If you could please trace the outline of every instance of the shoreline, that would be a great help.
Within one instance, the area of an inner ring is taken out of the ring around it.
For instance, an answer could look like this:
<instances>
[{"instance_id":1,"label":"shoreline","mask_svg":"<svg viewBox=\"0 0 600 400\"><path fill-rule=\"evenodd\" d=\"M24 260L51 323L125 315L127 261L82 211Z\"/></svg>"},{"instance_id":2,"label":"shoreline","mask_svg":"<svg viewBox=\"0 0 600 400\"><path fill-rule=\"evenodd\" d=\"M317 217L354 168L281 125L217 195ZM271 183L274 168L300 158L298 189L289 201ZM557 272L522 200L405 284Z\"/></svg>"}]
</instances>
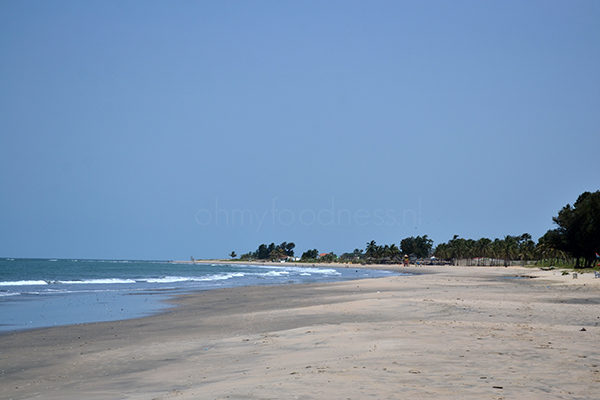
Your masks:
<instances>
[{"instance_id":1,"label":"shoreline","mask_svg":"<svg viewBox=\"0 0 600 400\"><path fill-rule=\"evenodd\" d=\"M422 267L376 266L380 269L417 273L413 275L326 283L230 288L183 294L168 301L178 306L153 316L127 320L38 329L0 335L0 398L87 398L167 399L176 395L180 399L254 398L396 398L401 392L403 397L442 398L595 398L600 380L600 352L597 348L600 319L600 280L587 273L576 278L551 271L517 267Z\"/></svg>"},{"instance_id":2,"label":"shoreline","mask_svg":"<svg viewBox=\"0 0 600 400\"><path fill-rule=\"evenodd\" d=\"M202 263L181 262L161 265L157 270L149 261L150 270L144 275L131 275L126 267L98 273L102 279L88 280L65 279L61 280L44 279L15 281L8 291L0 294L1 305L4 310L0 319L0 334L41 328L107 321L116 321L154 315L159 313L170 304L165 301L174 296L204 290L212 290L223 287L281 285L326 281L349 280L389 275L389 271L353 268L334 268L330 266L288 265L260 263L239 263L206 261ZM20 286L19 282L28 283L34 282L47 283L38 287ZM66 260L67 267L71 266L72 261Z\"/></svg>"}]
</instances>

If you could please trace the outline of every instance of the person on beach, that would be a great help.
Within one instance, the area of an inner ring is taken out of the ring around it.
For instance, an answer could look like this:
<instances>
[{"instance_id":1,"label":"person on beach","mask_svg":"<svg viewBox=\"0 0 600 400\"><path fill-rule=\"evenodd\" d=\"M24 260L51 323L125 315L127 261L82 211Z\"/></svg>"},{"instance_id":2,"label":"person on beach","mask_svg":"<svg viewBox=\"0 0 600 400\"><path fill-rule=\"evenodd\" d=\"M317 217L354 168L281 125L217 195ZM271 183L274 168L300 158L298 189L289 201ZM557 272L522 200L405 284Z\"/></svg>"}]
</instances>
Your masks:
<instances>
[{"instance_id":1,"label":"person on beach","mask_svg":"<svg viewBox=\"0 0 600 400\"><path fill-rule=\"evenodd\" d=\"M404 265L406 268L409 264L409 259L408 255L404 255Z\"/></svg>"}]
</instances>

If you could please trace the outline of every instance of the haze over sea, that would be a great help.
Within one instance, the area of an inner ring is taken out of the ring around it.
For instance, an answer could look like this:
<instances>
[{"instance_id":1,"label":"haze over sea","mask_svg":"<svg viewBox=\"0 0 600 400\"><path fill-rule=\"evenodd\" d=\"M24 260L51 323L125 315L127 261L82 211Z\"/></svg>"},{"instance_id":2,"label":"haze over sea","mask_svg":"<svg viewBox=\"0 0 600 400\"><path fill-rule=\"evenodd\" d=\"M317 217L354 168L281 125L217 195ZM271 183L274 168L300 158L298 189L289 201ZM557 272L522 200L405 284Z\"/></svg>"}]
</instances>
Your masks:
<instances>
[{"instance_id":1,"label":"haze over sea","mask_svg":"<svg viewBox=\"0 0 600 400\"><path fill-rule=\"evenodd\" d=\"M176 263L164 261L89 260L43 259L6 259L0 259L0 331L10 331L73 324L127 319L149 315L168 307L164 300L171 295L193 291L253 285L279 285L367 278L397 275L393 272L352 268L306 267L282 264L262 265L230 264Z\"/></svg>"}]
</instances>

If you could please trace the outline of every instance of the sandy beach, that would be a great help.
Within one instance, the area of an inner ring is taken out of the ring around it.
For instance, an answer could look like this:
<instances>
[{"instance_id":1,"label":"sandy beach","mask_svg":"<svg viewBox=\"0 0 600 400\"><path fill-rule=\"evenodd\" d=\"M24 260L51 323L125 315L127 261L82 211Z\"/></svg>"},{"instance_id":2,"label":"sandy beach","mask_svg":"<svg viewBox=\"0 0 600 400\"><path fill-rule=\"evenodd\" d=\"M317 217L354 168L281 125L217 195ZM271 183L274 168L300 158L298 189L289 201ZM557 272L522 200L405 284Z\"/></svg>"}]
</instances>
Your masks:
<instances>
[{"instance_id":1,"label":"sandy beach","mask_svg":"<svg viewBox=\"0 0 600 400\"><path fill-rule=\"evenodd\" d=\"M137 319L34 330L0 335L0 399L366 399L597 399L600 392L600 280L588 273L575 278L559 272L517 267L395 267L390 267L401 272L414 272L420 275L317 284L226 289L189 294L173 300L177 306L159 315Z\"/></svg>"}]
</instances>

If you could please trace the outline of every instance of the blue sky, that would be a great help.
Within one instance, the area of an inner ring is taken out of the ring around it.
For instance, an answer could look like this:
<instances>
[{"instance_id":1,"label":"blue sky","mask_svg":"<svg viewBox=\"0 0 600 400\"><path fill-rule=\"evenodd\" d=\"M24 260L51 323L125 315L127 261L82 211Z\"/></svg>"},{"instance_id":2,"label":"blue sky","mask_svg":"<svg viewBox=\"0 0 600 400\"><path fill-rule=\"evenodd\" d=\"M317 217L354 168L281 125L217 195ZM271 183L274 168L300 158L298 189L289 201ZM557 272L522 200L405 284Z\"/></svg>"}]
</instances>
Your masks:
<instances>
[{"instance_id":1,"label":"blue sky","mask_svg":"<svg viewBox=\"0 0 600 400\"><path fill-rule=\"evenodd\" d=\"M600 190L600 2L591 1L449 1L155 2L2 1L0 7L0 256L135 259L225 258L233 250L239 254L256 249L260 243L295 242L297 254L312 248L339 253L364 247L371 239L380 244L398 243L407 236L428 235L437 244L458 235L472 239L529 233L536 239L553 227L552 216L583 192Z\"/></svg>"}]
</instances>

